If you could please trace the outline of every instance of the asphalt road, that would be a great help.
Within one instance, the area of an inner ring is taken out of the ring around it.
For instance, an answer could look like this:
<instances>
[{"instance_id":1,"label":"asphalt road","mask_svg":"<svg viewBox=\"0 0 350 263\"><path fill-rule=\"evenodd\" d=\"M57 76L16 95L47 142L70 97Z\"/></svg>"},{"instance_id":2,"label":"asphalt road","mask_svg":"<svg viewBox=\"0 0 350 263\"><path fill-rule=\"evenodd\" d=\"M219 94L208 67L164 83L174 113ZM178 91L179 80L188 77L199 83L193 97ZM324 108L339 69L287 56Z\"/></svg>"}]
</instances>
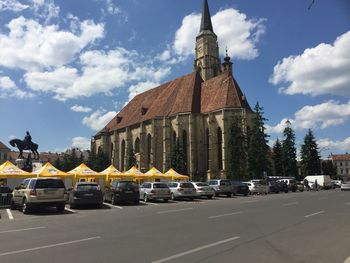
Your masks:
<instances>
[{"instance_id":1,"label":"asphalt road","mask_svg":"<svg viewBox=\"0 0 350 263\"><path fill-rule=\"evenodd\" d=\"M344 263L350 256L350 192L341 192L337 190L326 191L280 194L273 194L266 196L260 196L225 198L218 198L214 200L184 201L164 203L142 203L138 206L129 205L123 206L111 206L105 205L103 209L77 209L73 211L66 210L62 215L49 210L23 216L18 210L8 214L6 209L0 210L0 263L22 262L49 263L62 262L189 262L307 262Z\"/></svg>"}]
</instances>

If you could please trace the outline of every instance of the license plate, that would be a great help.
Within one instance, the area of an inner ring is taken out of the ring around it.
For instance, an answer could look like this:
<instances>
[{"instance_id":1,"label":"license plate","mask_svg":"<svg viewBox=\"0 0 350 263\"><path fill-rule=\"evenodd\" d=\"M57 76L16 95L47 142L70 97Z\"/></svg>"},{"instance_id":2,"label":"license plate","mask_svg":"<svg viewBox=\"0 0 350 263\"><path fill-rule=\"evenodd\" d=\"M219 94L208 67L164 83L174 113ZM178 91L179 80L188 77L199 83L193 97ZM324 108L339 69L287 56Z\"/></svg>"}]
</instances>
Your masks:
<instances>
[{"instance_id":1,"label":"license plate","mask_svg":"<svg viewBox=\"0 0 350 263\"><path fill-rule=\"evenodd\" d=\"M4 193L6 194L1 194L1 196L5 197L9 194Z\"/></svg>"}]
</instances>

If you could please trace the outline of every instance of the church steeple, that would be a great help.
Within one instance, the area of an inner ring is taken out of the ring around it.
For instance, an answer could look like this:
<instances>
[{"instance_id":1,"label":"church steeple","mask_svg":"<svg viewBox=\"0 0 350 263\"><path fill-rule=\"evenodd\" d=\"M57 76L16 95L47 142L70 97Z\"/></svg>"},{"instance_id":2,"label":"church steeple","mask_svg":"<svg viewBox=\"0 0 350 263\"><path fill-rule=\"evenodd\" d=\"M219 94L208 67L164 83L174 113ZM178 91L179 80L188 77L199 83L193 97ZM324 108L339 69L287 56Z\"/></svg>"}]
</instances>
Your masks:
<instances>
[{"instance_id":1,"label":"church steeple","mask_svg":"<svg viewBox=\"0 0 350 263\"><path fill-rule=\"evenodd\" d=\"M219 54L219 49L217 41L217 37L213 30L208 3L207 0L204 0L203 5L202 16L199 35L197 35L196 40L195 56L194 65L194 69L199 71L204 81L214 77L221 73L221 64Z\"/></svg>"},{"instance_id":2,"label":"church steeple","mask_svg":"<svg viewBox=\"0 0 350 263\"><path fill-rule=\"evenodd\" d=\"M207 30L213 32L213 29L211 19L210 13L207 0L204 0L203 8L202 13L202 17L201 21L200 32Z\"/></svg>"}]
</instances>

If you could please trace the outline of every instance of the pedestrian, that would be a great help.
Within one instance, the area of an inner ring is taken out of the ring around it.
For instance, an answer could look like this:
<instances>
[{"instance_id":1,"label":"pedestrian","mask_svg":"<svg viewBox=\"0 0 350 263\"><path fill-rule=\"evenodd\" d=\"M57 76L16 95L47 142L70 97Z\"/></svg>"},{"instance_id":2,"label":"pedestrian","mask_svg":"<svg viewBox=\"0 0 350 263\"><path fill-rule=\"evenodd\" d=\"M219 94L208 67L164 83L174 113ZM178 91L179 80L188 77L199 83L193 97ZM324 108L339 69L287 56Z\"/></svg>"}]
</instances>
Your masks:
<instances>
[{"instance_id":1,"label":"pedestrian","mask_svg":"<svg viewBox=\"0 0 350 263\"><path fill-rule=\"evenodd\" d=\"M309 183L307 179L304 179L304 185L307 191L310 191L310 188Z\"/></svg>"},{"instance_id":2,"label":"pedestrian","mask_svg":"<svg viewBox=\"0 0 350 263\"><path fill-rule=\"evenodd\" d=\"M317 179L315 179L315 190L318 191L318 186Z\"/></svg>"}]
</instances>

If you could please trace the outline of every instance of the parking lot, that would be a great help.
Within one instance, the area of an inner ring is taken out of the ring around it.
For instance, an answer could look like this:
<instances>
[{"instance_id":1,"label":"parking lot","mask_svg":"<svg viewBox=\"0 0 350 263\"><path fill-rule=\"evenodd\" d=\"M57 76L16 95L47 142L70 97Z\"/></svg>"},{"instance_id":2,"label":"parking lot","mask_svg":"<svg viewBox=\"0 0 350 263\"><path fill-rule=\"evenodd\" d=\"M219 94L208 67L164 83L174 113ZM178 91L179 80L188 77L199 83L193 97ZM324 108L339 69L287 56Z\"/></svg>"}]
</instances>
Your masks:
<instances>
[{"instance_id":1,"label":"parking lot","mask_svg":"<svg viewBox=\"0 0 350 263\"><path fill-rule=\"evenodd\" d=\"M90 207L72 210L67 207L63 213L57 213L54 208L25 215L18 211L11 211L12 219L5 209L1 209L0 240L0 259L1 263L18 262L24 255L29 262L63 262L97 262L103 260L122 262L233 262L307 262L344 262L350 255L346 244L350 244L350 227L348 223L350 216L350 193L335 190L313 192L302 192L227 198L221 197L210 200L178 201L165 203L159 202L140 203L139 205L120 205L114 206L105 203L101 210Z\"/></svg>"}]
</instances>

